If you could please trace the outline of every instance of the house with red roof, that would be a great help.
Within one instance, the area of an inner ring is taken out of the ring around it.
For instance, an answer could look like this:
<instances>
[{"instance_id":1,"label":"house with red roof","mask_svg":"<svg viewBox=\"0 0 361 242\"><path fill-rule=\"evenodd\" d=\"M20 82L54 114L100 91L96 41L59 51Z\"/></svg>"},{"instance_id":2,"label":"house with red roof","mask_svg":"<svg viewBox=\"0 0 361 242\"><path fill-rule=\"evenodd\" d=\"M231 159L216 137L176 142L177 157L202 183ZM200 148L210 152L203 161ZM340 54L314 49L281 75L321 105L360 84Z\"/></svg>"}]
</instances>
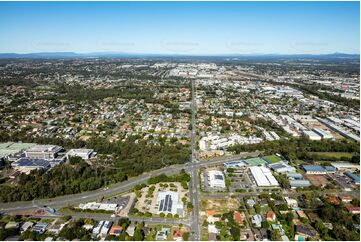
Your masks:
<instances>
[{"instance_id":1,"label":"house with red roof","mask_svg":"<svg viewBox=\"0 0 361 242\"><path fill-rule=\"evenodd\" d=\"M266 217L267 221L272 222L276 220L276 216L274 212L271 210L269 210L266 215Z\"/></svg>"},{"instance_id":2,"label":"house with red roof","mask_svg":"<svg viewBox=\"0 0 361 242\"><path fill-rule=\"evenodd\" d=\"M237 211L234 211L233 216L234 221L241 225L243 225L243 219L241 213Z\"/></svg>"},{"instance_id":3,"label":"house with red roof","mask_svg":"<svg viewBox=\"0 0 361 242\"><path fill-rule=\"evenodd\" d=\"M346 210L350 213L355 214L360 214L360 207L356 206L345 206Z\"/></svg>"}]
</instances>

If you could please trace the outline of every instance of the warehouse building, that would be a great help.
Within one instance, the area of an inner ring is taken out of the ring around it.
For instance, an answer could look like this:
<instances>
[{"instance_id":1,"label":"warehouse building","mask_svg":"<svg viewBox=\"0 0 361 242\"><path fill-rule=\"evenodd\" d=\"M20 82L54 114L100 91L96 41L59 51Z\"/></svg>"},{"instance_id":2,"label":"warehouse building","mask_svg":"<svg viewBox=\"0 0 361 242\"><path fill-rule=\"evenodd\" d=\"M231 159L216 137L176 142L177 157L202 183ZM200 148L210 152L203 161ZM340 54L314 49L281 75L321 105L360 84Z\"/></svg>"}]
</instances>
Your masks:
<instances>
[{"instance_id":1,"label":"warehouse building","mask_svg":"<svg viewBox=\"0 0 361 242\"><path fill-rule=\"evenodd\" d=\"M355 164L347 162L332 162L331 165L332 166L338 171L351 171L360 170L360 166L359 164Z\"/></svg>"},{"instance_id":2,"label":"warehouse building","mask_svg":"<svg viewBox=\"0 0 361 242\"><path fill-rule=\"evenodd\" d=\"M293 167L289 165L285 162L282 162L281 160L281 162L270 164L267 166L270 168L274 171L278 173L291 173L296 171L297 170Z\"/></svg>"},{"instance_id":3,"label":"warehouse building","mask_svg":"<svg viewBox=\"0 0 361 242\"><path fill-rule=\"evenodd\" d=\"M49 145L36 145L26 150L25 153L26 157L30 158L39 159L54 159L58 156L59 152L63 151L63 148L59 146Z\"/></svg>"},{"instance_id":4,"label":"warehouse building","mask_svg":"<svg viewBox=\"0 0 361 242\"><path fill-rule=\"evenodd\" d=\"M222 188L222 189L226 188L224 175L221 171L215 170L210 170L212 171L208 171L208 182L210 187L213 188Z\"/></svg>"},{"instance_id":5,"label":"warehouse building","mask_svg":"<svg viewBox=\"0 0 361 242\"><path fill-rule=\"evenodd\" d=\"M323 138L320 135L313 131L308 130L304 130L303 132L303 136L304 136L311 140L320 140Z\"/></svg>"},{"instance_id":6,"label":"warehouse building","mask_svg":"<svg viewBox=\"0 0 361 242\"><path fill-rule=\"evenodd\" d=\"M359 185L360 183L360 177L350 172L345 172L344 174L352 179L356 185Z\"/></svg>"},{"instance_id":7,"label":"warehouse building","mask_svg":"<svg viewBox=\"0 0 361 242\"><path fill-rule=\"evenodd\" d=\"M311 186L310 182L307 180L299 179L301 180L292 180L288 181L290 182L290 187L293 188L303 187L307 187Z\"/></svg>"},{"instance_id":8,"label":"warehouse building","mask_svg":"<svg viewBox=\"0 0 361 242\"><path fill-rule=\"evenodd\" d=\"M332 139L334 138L332 134L328 132L327 132L324 130L318 128L314 128L313 131L322 137L322 139Z\"/></svg>"},{"instance_id":9,"label":"warehouse building","mask_svg":"<svg viewBox=\"0 0 361 242\"><path fill-rule=\"evenodd\" d=\"M262 187L265 186L279 186L279 184L275 178L272 174L269 168L255 166L250 168L251 173L254 178L257 185L258 186Z\"/></svg>"},{"instance_id":10,"label":"warehouse building","mask_svg":"<svg viewBox=\"0 0 361 242\"><path fill-rule=\"evenodd\" d=\"M307 174L326 174L327 172L325 168L321 166L317 165L304 165L302 166L304 170L306 173Z\"/></svg>"}]
</instances>

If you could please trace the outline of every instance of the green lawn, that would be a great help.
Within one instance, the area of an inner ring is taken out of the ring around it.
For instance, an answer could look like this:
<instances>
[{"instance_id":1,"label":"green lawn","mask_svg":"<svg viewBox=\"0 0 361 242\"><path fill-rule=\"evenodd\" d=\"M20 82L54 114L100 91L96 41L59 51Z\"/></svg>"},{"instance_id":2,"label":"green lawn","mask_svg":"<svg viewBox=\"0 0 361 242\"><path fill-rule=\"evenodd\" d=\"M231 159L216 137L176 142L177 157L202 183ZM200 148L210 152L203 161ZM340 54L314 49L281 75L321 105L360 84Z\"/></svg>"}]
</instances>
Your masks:
<instances>
[{"instance_id":1,"label":"green lawn","mask_svg":"<svg viewBox=\"0 0 361 242\"><path fill-rule=\"evenodd\" d=\"M274 163L281 161L281 158L275 155L268 155L270 156L266 156L262 157L263 159L267 161L267 162L271 164Z\"/></svg>"},{"instance_id":2,"label":"green lawn","mask_svg":"<svg viewBox=\"0 0 361 242\"><path fill-rule=\"evenodd\" d=\"M342 157L346 157L351 159L353 155L352 153L342 152L307 152L311 155L316 155L321 156L327 158L334 158L341 159Z\"/></svg>"}]
</instances>

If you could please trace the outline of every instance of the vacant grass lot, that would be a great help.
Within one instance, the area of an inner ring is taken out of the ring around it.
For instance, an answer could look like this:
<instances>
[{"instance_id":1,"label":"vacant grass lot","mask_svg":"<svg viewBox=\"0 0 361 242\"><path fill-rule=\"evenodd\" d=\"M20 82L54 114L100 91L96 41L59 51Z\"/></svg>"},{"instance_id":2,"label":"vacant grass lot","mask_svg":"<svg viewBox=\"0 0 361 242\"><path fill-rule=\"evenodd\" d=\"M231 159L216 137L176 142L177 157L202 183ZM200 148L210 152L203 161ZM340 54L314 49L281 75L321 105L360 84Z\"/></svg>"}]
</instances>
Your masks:
<instances>
[{"instance_id":1,"label":"vacant grass lot","mask_svg":"<svg viewBox=\"0 0 361 242\"><path fill-rule=\"evenodd\" d=\"M350 159L351 159L353 155L352 153L342 152L307 152L311 155L314 155L325 158L333 158L342 159L340 158L346 157Z\"/></svg>"}]
</instances>

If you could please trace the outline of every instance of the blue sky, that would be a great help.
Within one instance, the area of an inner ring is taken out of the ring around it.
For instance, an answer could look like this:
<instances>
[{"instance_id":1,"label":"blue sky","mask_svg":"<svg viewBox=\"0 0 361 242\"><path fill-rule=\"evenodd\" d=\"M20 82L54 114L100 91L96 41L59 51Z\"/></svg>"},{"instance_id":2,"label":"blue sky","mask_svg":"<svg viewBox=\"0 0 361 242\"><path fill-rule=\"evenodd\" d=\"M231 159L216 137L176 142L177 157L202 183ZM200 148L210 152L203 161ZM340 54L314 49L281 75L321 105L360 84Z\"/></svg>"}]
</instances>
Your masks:
<instances>
[{"instance_id":1,"label":"blue sky","mask_svg":"<svg viewBox=\"0 0 361 242\"><path fill-rule=\"evenodd\" d=\"M359 53L360 37L360 10L359 2L89 2L0 2L0 52L11 52L22 53L56 51L93 52L105 52L109 51L139 53L196 54L252 54L259 53L297 54L301 53L312 54L340 52L347 53Z\"/></svg>"}]
</instances>

